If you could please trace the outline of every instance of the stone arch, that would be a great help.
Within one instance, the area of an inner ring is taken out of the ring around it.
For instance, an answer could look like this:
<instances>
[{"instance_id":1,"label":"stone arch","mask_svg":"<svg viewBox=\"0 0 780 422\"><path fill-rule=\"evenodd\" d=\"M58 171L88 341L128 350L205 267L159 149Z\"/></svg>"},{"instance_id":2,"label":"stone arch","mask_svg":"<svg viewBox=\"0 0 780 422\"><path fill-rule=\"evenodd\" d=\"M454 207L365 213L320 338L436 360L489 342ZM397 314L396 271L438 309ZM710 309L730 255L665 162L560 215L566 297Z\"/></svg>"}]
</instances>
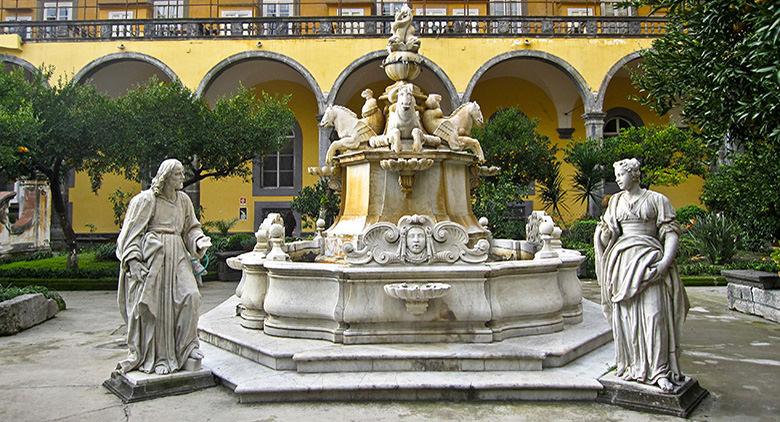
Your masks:
<instances>
[{"instance_id":1,"label":"stone arch","mask_svg":"<svg viewBox=\"0 0 780 422\"><path fill-rule=\"evenodd\" d=\"M130 61L142 62L153 66L161 72L171 81L177 81L179 79L175 72L168 66L158 59L143 53L131 52L120 52L106 55L92 61L78 71L74 77L75 83L83 83L101 69L117 62Z\"/></svg>"},{"instance_id":2,"label":"stone arch","mask_svg":"<svg viewBox=\"0 0 780 422\"><path fill-rule=\"evenodd\" d=\"M366 54L358 58L348 65L338 76L328 94L327 104L333 104L339 92L349 77L357 70L372 61L382 59L388 55L387 50L378 50ZM450 105L453 110L460 105L460 99L456 89L450 78L442 68L425 56L421 56L422 60L423 66L432 72L441 82L450 98ZM388 85L392 82L388 78Z\"/></svg>"},{"instance_id":3,"label":"stone arch","mask_svg":"<svg viewBox=\"0 0 780 422\"><path fill-rule=\"evenodd\" d=\"M226 70L232 66L241 62L251 60L268 60L278 62L288 66L298 73L306 82L316 97L319 114L323 112L326 106L324 95L318 83L311 73L305 67L295 60L285 55L273 52L261 51L246 51L228 57L222 60L209 70L201 81L196 90L196 95L201 98L206 92L214 81Z\"/></svg>"},{"instance_id":4,"label":"stone arch","mask_svg":"<svg viewBox=\"0 0 780 422\"><path fill-rule=\"evenodd\" d=\"M494 57L481 66L472 77L467 86L462 98L462 102L468 102L476 85L484 74L492 68L500 63L513 59L528 59L541 61L551 65L558 69L571 80L578 92L582 100L586 112L592 111L594 101L592 92L587 83L580 73L570 64L559 57L552 54L536 50L522 50L504 53Z\"/></svg>"},{"instance_id":5,"label":"stone arch","mask_svg":"<svg viewBox=\"0 0 780 422\"><path fill-rule=\"evenodd\" d=\"M3 54L0 54L0 63L7 65L16 66L22 68L26 72L33 74L37 74L39 71L39 69L31 63L25 60L15 56Z\"/></svg>"},{"instance_id":6,"label":"stone arch","mask_svg":"<svg viewBox=\"0 0 780 422\"><path fill-rule=\"evenodd\" d=\"M612 79L624 66L631 62L641 58L644 50L633 52L625 56L616 62L607 72L599 88L593 105L595 110L598 111L602 110L607 90Z\"/></svg>"}]
</instances>

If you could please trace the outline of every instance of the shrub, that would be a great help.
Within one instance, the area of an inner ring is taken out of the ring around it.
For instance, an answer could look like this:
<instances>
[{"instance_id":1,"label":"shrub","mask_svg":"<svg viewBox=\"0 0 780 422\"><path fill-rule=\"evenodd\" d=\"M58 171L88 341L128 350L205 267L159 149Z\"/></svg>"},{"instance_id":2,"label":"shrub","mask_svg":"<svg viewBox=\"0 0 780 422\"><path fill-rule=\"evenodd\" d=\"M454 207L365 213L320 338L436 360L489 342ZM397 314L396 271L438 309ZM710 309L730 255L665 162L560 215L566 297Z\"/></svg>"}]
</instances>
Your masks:
<instances>
[{"instance_id":1,"label":"shrub","mask_svg":"<svg viewBox=\"0 0 780 422\"><path fill-rule=\"evenodd\" d=\"M696 205L689 205L676 209L676 218L679 223L687 228L689 226L701 217L707 213L706 210Z\"/></svg>"},{"instance_id":2,"label":"shrub","mask_svg":"<svg viewBox=\"0 0 780 422\"><path fill-rule=\"evenodd\" d=\"M117 261L116 252L116 243L112 242L108 243L101 244L94 248L95 258L98 261Z\"/></svg>"},{"instance_id":3,"label":"shrub","mask_svg":"<svg viewBox=\"0 0 780 422\"><path fill-rule=\"evenodd\" d=\"M593 244L594 235L596 227L598 224L598 220L588 219L575 221L567 231L562 236L573 242L577 242L587 244Z\"/></svg>"},{"instance_id":4,"label":"shrub","mask_svg":"<svg viewBox=\"0 0 780 422\"><path fill-rule=\"evenodd\" d=\"M45 287L35 285L33 286L18 287L8 286L6 287L0 286L0 302L6 301L22 295L39 293L44 295L46 298L55 300L60 310L66 309L66 305L60 294Z\"/></svg>"},{"instance_id":5,"label":"shrub","mask_svg":"<svg viewBox=\"0 0 780 422\"><path fill-rule=\"evenodd\" d=\"M780 149L760 144L753 146L734 156L730 164L723 165L705 179L701 200L710 210L722 212L739 225L745 234L745 247L756 250L764 248L780 237L780 189L771 184L780 179Z\"/></svg>"},{"instance_id":6,"label":"shrub","mask_svg":"<svg viewBox=\"0 0 780 422\"><path fill-rule=\"evenodd\" d=\"M736 253L740 239L740 231L737 225L723 215L718 213L709 213L699 218L691 227L688 232L693 240L696 248L713 264L721 264L729 262Z\"/></svg>"},{"instance_id":7,"label":"shrub","mask_svg":"<svg viewBox=\"0 0 780 422\"><path fill-rule=\"evenodd\" d=\"M586 243L577 241L565 240L563 242L565 248L579 251L581 253L586 257L585 261L581 264L582 278L596 279L595 262L595 250L592 242Z\"/></svg>"},{"instance_id":8,"label":"shrub","mask_svg":"<svg viewBox=\"0 0 780 422\"><path fill-rule=\"evenodd\" d=\"M332 224L339 211L340 199L333 190L328 187L328 182L324 179L320 179L315 185L304 187L291 203L291 208L300 214L302 218L314 222L320 217L325 220L325 226L328 227Z\"/></svg>"},{"instance_id":9,"label":"shrub","mask_svg":"<svg viewBox=\"0 0 780 422\"><path fill-rule=\"evenodd\" d=\"M209 234L218 234L223 236L227 236L231 228L237 224L239 220L236 218L229 220L218 220L206 222L203 225L203 226ZM209 231L213 230L214 232Z\"/></svg>"}]
</instances>

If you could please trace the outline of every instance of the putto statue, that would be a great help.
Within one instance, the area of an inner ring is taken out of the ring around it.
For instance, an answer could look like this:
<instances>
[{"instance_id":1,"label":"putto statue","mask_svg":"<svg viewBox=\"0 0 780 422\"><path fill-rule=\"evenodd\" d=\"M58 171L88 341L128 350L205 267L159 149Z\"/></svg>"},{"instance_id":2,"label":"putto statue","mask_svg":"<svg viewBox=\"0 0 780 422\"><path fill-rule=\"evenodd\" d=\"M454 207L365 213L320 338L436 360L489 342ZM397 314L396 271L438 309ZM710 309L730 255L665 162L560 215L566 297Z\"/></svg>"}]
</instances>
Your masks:
<instances>
[{"instance_id":1,"label":"putto statue","mask_svg":"<svg viewBox=\"0 0 780 422\"><path fill-rule=\"evenodd\" d=\"M635 158L614 162L615 179L622 191L611 197L606 211L596 229L594 238L597 276L601 289L602 306L607 319L611 321L615 347L616 375L624 380L656 385L664 392L672 392L685 382L679 363L681 329L689 307L689 303L675 265L680 229L675 220L675 212L668 198L661 194L640 187L640 164Z\"/></svg>"},{"instance_id":2,"label":"putto statue","mask_svg":"<svg viewBox=\"0 0 780 422\"><path fill-rule=\"evenodd\" d=\"M196 217L190 198L183 192L184 168L178 160L170 159L162 162L148 190L143 191L131 199L117 243L117 256L121 262L118 293L119 308L127 327L128 356L118 364L117 370L123 374L134 370L162 375L181 370L190 359L193 367L197 368L203 355L199 349L197 329L201 297L199 293L190 256L201 259L211 244L211 239L204 234Z\"/></svg>"}]
</instances>

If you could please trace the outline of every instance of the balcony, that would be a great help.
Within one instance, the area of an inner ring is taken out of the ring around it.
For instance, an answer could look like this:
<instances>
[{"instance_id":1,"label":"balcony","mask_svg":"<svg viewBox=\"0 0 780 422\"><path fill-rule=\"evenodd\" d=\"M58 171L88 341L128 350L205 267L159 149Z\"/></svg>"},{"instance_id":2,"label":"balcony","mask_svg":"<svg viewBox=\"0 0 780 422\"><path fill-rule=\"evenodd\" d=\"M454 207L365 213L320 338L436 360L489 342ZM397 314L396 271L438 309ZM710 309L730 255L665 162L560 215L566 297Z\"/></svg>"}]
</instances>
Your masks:
<instances>
[{"instance_id":1,"label":"balcony","mask_svg":"<svg viewBox=\"0 0 780 422\"><path fill-rule=\"evenodd\" d=\"M386 37L390 35L393 9L402 3L380 2L358 3L353 0L328 0L324 3L297 2L293 3L266 2L246 3L213 0L208 3L185 3L180 0L145 1L91 0L74 9L71 2L44 2L42 10L18 8L3 0L0 16L0 34L16 33L26 42L78 41L126 39L155 40L165 39L298 38L336 37ZM636 11L626 10L623 16L615 12L615 2L579 2L542 0L534 2L461 2L442 0L411 3L416 14L414 23L418 35L433 37L510 37L653 38L665 33L666 19L662 16L638 16Z\"/></svg>"}]
</instances>

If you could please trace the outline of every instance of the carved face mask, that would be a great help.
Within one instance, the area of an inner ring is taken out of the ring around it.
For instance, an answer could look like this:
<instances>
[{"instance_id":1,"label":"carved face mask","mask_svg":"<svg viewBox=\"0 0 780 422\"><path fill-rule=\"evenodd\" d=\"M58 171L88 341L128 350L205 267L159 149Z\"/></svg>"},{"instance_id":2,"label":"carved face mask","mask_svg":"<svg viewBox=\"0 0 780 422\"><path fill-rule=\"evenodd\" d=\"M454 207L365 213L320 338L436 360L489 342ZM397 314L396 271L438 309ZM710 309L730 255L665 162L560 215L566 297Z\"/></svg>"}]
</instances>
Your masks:
<instances>
[{"instance_id":1,"label":"carved face mask","mask_svg":"<svg viewBox=\"0 0 780 422\"><path fill-rule=\"evenodd\" d=\"M426 238L425 233L422 229L417 227L414 227L409 229L406 236L406 244L407 248L411 253L418 254L422 253L424 251L426 244Z\"/></svg>"}]
</instances>

